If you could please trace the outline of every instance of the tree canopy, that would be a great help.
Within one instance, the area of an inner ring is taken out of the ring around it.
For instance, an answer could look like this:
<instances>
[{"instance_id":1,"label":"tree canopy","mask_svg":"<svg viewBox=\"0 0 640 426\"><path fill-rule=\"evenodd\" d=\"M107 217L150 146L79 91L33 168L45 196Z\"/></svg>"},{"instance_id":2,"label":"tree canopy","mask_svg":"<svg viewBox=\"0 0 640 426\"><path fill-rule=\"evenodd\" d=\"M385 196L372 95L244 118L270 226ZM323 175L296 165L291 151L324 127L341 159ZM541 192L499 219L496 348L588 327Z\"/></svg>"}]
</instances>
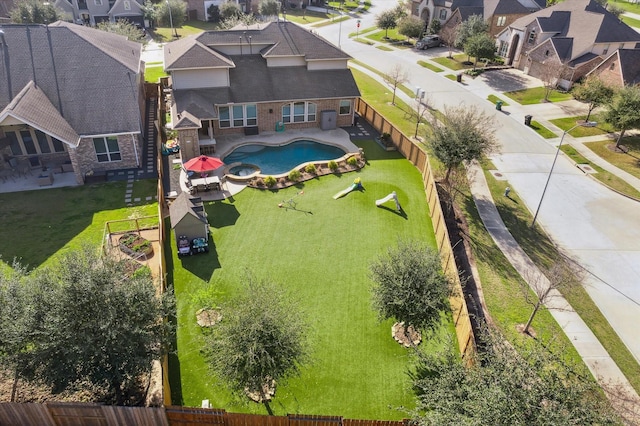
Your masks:
<instances>
[{"instance_id":1,"label":"tree canopy","mask_svg":"<svg viewBox=\"0 0 640 426\"><path fill-rule=\"evenodd\" d=\"M413 15L409 15L400 19L397 24L398 29L398 33L407 37L408 38L418 38L421 36L424 29L424 22L419 18Z\"/></svg>"},{"instance_id":2,"label":"tree canopy","mask_svg":"<svg viewBox=\"0 0 640 426\"><path fill-rule=\"evenodd\" d=\"M444 166L446 170L445 181L449 179L452 170L467 161L476 160L493 151L497 145L495 134L493 119L477 109L462 105L457 107L445 106L440 120L433 119L432 124L432 134L427 136L431 152Z\"/></svg>"},{"instance_id":3,"label":"tree canopy","mask_svg":"<svg viewBox=\"0 0 640 426\"><path fill-rule=\"evenodd\" d=\"M153 360L159 360L167 352L172 333L172 326L162 319L174 312L172 295L158 296L149 270L145 267L133 272L129 261L99 256L94 248L64 254L56 265L16 279L7 279L6 275L1 277L2 297L10 302L0 309L0 322L16 321L15 330L22 330L24 336L21 341L11 337L11 330L0 339L0 353L5 354L20 378L50 386L55 393L65 390L90 389L95 400L119 405L138 404L139 391L151 370ZM16 310L15 300L20 300L22 308ZM15 283L20 283L24 288L18 291Z\"/></svg>"},{"instance_id":4,"label":"tree canopy","mask_svg":"<svg viewBox=\"0 0 640 426\"><path fill-rule=\"evenodd\" d=\"M620 132L616 142L616 148L618 148L626 130L639 127L640 125L640 87L636 86L626 86L618 91L607 104L607 108L604 115L604 120L612 125L616 130Z\"/></svg>"},{"instance_id":5,"label":"tree canopy","mask_svg":"<svg viewBox=\"0 0 640 426\"><path fill-rule=\"evenodd\" d=\"M157 18L163 26L168 27L173 26L174 30L177 28L182 26L186 20L186 3L181 0L168 0L159 4L157 12Z\"/></svg>"},{"instance_id":6,"label":"tree canopy","mask_svg":"<svg viewBox=\"0 0 640 426\"><path fill-rule=\"evenodd\" d=\"M489 28L487 23L481 15L471 15L468 19L460 23L457 27L456 32L456 36L455 47L460 48L464 48L466 41L471 37L480 34L487 33Z\"/></svg>"},{"instance_id":7,"label":"tree canopy","mask_svg":"<svg viewBox=\"0 0 640 426\"><path fill-rule=\"evenodd\" d=\"M397 247L389 247L386 252L370 265L370 276L374 284L372 291L373 304L381 319L393 318L399 322L404 322L406 327L411 326L429 332L439 324L442 312L448 309L448 298L451 290L451 283L443 273L438 252L422 243L415 241L399 241Z\"/></svg>"},{"instance_id":8,"label":"tree canopy","mask_svg":"<svg viewBox=\"0 0 640 426\"><path fill-rule=\"evenodd\" d=\"M475 69L479 58L483 58L491 60L494 58L496 46L494 38L487 33L480 33L470 36L466 41L464 45L464 50L466 54L475 58L473 67Z\"/></svg>"},{"instance_id":9,"label":"tree canopy","mask_svg":"<svg viewBox=\"0 0 640 426\"><path fill-rule=\"evenodd\" d=\"M15 7L10 11L11 21L15 23L24 23L49 24L57 21L63 19L64 15L63 11L56 8L52 2L43 2L36 0L21 0L15 4Z\"/></svg>"},{"instance_id":10,"label":"tree canopy","mask_svg":"<svg viewBox=\"0 0 640 426\"><path fill-rule=\"evenodd\" d=\"M144 44L146 44L146 39L143 31L129 21L124 19L121 19L115 22L106 21L100 22L97 26L98 29L104 31L121 35L127 37L128 40Z\"/></svg>"},{"instance_id":11,"label":"tree canopy","mask_svg":"<svg viewBox=\"0 0 640 426\"><path fill-rule=\"evenodd\" d=\"M376 16L376 26L381 29L385 30L385 38L389 37L388 36L388 30L391 29L396 28L398 19L396 10L390 9L391 10L386 10L377 15Z\"/></svg>"},{"instance_id":12,"label":"tree canopy","mask_svg":"<svg viewBox=\"0 0 640 426\"><path fill-rule=\"evenodd\" d=\"M284 291L273 282L247 275L244 291L221 307L222 320L214 326L207 337L208 347L207 353L213 372L237 394L254 393L262 396L262 401L266 404L268 399L264 398L265 387L272 381L281 382L299 371L300 365L308 359L307 323L299 307Z\"/></svg>"},{"instance_id":13,"label":"tree canopy","mask_svg":"<svg viewBox=\"0 0 640 426\"><path fill-rule=\"evenodd\" d=\"M572 425L618 425L620 421L592 377L576 372L574 367L542 345L537 342L516 346L517 351L500 337L485 335L482 340L487 344L472 367L465 365L454 351L437 354L421 354L412 376L418 399L414 420L420 425L495 425L499 426Z\"/></svg>"},{"instance_id":14,"label":"tree canopy","mask_svg":"<svg viewBox=\"0 0 640 426\"><path fill-rule=\"evenodd\" d=\"M278 16L280 9L280 5L278 1L274 0L261 0L259 4L258 10L261 15L266 16Z\"/></svg>"},{"instance_id":15,"label":"tree canopy","mask_svg":"<svg viewBox=\"0 0 640 426\"><path fill-rule=\"evenodd\" d=\"M614 93L614 89L606 84L597 75L591 75L584 80L585 81L573 87L572 94L577 100L588 103L588 113L585 120L588 121L593 110L597 107L604 104L610 100Z\"/></svg>"},{"instance_id":16,"label":"tree canopy","mask_svg":"<svg viewBox=\"0 0 640 426\"><path fill-rule=\"evenodd\" d=\"M230 19L238 18L242 15L242 11L240 7L237 3L233 2L224 2L220 7L220 16L223 21Z\"/></svg>"}]
</instances>

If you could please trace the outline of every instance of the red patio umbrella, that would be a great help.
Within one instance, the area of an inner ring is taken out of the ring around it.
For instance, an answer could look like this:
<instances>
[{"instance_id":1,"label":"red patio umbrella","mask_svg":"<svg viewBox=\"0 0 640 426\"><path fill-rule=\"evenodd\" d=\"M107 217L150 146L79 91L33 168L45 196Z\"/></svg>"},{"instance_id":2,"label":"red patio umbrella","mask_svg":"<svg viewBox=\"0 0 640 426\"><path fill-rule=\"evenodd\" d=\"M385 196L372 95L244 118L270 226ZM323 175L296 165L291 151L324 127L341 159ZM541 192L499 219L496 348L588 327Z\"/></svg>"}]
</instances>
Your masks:
<instances>
[{"instance_id":1,"label":"red patio umbrella","mask_svg":"<svg viewBox=\"0 0 640 426\"><path fill-rule=\"evenodd\" d=\"M214 170L225 164L218 158L201 155L201 156L193 158L189 160L183 165L186 170L190 171L199 172L199 173Z\"/></svg>"}]
</instances>

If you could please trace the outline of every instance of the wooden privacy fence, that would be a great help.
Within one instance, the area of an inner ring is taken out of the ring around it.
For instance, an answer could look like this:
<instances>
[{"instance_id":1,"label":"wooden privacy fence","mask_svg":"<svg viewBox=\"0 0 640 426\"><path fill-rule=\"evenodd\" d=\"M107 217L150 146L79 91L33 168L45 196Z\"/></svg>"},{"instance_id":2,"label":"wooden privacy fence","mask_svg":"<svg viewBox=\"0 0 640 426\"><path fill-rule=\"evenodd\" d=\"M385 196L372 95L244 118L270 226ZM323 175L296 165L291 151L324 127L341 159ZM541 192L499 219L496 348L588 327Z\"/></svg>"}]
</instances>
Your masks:
<instances>
[{"instance_id":1,"label":"wooden privacy fence","mask_svg":"<svg viewBox=\"0 0 640 426\"><path fill-rule=\"evenodd\" d=\"M464 360L471 360L476 349L475 340L467 307L463 294L459 273L446 225L445 219L437 191L434 175L426 153L418 146L371 106L360 98L356 103L356 112L376 129L379 133L388 133L392 142L399 152L421 171L427 200L444 272L453 280L454 287L450 302L459 348Z\"/></svg>"},{"instance_id":2,"label":"wooden privacy fence","mask_svg":"<svg viewBox=\"0 0 640 426\"><path fill-rule=\"evenodd\" d=\"M271 416L235 413L228 413L224 410L172 406L164 407L133 407L109 406L87 403L0 403L0 425L23 426L87 426L200 426L209 425L232 426L408 426L408 421L353 420L334 416L320 416L299 414L283 416Z\"/></svg>"}]
</instances>

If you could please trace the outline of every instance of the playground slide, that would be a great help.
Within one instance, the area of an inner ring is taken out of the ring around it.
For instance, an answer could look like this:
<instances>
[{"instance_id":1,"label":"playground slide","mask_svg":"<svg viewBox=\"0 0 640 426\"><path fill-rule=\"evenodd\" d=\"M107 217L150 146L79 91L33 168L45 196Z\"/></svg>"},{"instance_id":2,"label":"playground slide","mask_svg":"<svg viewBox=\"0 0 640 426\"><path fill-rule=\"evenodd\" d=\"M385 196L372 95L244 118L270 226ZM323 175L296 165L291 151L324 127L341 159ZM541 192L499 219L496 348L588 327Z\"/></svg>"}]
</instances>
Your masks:
<instances>
[{"instance_id":1,"label":"playground slide","mask_svg":"<svg viewBox=\"0 0 640 426\"><path fill-rule=\"evenodd\" d=\"M401 207L397 197L397 195L395 191L394 191L382 199L380 199L376 200L376 206L380 206L385 203L392 200L395 201L396 209L397 211L401 211Z\"/></svg>"},{"instance_id":2,"label":"playground slide","mask_svg":"<svg viewBox=\"0 0 640 426\"><path fill-rule=\"evenodd\" d=\"M333 199L337 199L349 193L354 190L362 187L361 180L359 177L355 179L354 178L353 184L349 187L333 196Z\"/></svg>"},{"instance_id":3,"label":"playground slide","mask_svg":"<svg viewBox=\"0 0 640 426\"><path fill-rule=\"evenodd\" d=\"M358 184L353 183L350 187L349 187L342 191L341 191L333 196L333 199L337 199L344 196L345 195L354 190L358 187Z\"/></svg>"}]
</instances>

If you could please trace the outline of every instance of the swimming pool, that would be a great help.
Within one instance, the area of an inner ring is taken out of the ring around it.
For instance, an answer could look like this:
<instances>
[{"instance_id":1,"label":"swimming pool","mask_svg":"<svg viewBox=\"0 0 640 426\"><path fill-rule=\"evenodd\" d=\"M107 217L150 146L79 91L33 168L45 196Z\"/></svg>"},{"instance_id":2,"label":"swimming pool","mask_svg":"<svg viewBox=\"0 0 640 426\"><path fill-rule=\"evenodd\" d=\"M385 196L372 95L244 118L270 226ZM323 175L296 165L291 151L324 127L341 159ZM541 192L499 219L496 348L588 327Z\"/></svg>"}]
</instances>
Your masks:
<instances>
[{"instance_id":1,"label":"swimming pool","mask_svg":"<svg viewBox=\"0 0 640 426\"><path fill-rule=\"evenodd\" d=\"M240 146L224 157L223 161L227 164L238 163L255 165L261 170L261 174L266 175L273 175L286 173L303 163L314 161L326 161L338 159L347 153L340 148L309 140L296 140L283 146L269 146L258 144L251 144Z\"/></svg>"}]
</instances>

